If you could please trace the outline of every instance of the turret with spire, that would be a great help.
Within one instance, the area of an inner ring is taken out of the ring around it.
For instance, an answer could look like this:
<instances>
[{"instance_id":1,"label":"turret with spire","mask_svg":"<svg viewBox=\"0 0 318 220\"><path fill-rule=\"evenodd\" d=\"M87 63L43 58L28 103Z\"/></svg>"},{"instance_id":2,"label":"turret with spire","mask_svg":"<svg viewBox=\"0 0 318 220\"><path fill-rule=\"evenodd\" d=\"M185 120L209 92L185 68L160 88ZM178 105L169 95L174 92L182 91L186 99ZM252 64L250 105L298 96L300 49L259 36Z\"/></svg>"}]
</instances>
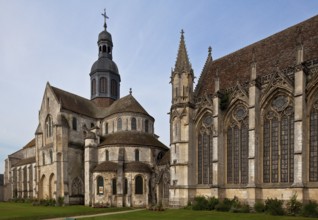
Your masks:
<instances>
[{"instance_id":1,"label":"turret with spire","mask_svg":"<svg viewBox=\"0 0 318 220\"><path fill-rule=\"evenodd\" d=\"M90 74L91 82L91 100L95 102L98 106L103 107L107 107L111 105L115 100L119 99L120 95L120 77L116 63L112 59L112 55L113 45L112 38L111 34L107 30L107 26L106 19L110 18L106 14L106 9L102 15L104 18L104 30L99 34L97 43L98 45L98 59L92 66Z\"/></svg>"}]
</instances>

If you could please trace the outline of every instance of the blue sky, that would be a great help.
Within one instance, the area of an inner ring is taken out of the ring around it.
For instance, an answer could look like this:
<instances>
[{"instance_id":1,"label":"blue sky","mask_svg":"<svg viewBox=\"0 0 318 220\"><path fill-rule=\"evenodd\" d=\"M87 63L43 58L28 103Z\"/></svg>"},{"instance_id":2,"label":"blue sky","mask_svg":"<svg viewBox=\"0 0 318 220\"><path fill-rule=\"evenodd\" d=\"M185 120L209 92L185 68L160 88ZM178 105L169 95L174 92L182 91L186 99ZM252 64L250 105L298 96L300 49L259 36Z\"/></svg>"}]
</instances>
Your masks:
<instances>
[{"instance_id":1,"label":"blue sky","mask_svg":"<svg viewBox=\"0 0 318 220\"><path fill-rule=\"evenodd\" d=\"M169 145L169 116L171 87L169 83L171 70L175 63L180 36L180 30L184 29L187 48L195 75L198 79L208 53L208 47L213 46L212 56L216 59L316 15L318 11L318 0L269 0L265 1L247 0L172 0L106 0L102 1L48 0L0 0L0 123L0 173L4 172L4 160L7 155L16 151L33 138L38 122L38 114L46 82L61 89L89 98L89 74L91 66L97 58L97 37L103 26L102 12L105 7L108 15L108 31L112 34L114 46L112 59L117 63L121 77L121 96L127 95L131 87L134 96L155 119L155 130L164 144Z\"/></svg>"}]
</instances>

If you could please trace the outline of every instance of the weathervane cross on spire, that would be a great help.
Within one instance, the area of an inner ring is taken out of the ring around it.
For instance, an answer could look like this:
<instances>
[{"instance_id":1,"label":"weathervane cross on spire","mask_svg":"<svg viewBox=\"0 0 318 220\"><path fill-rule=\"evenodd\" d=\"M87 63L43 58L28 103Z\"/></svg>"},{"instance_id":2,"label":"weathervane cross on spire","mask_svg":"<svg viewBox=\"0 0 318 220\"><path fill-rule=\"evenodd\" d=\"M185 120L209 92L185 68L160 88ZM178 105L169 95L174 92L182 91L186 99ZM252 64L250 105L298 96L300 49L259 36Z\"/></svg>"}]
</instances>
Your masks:
<instances>
[{"instance_id":1,"label":"weathervane cross on spire","mask_svg":"<svg viewBox=\"0 0 318 220\"><path fill-rule=\"evenodd\" d=\"M106 21L106 19L110 19L109 18L106 14L106 9L104 9L104 13L100 14L104 17L104 27L106 31L107 26Z\"/></svg>"}]
</instances>

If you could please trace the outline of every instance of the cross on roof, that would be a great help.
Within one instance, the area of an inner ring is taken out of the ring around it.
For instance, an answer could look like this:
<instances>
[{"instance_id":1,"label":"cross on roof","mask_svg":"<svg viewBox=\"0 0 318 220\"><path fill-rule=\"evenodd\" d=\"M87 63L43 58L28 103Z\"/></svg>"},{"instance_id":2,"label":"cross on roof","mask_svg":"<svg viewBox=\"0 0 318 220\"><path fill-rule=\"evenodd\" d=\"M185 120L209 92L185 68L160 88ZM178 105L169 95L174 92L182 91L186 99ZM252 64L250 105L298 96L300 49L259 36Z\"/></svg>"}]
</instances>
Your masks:
<instances>
[{"instance_id":1,"label":"cross on roof","mask_svg":"<svg viewBox=\"0 0 318 220\"><path fill-rule=\"evenodd\" d=\"M110 19L109 18L106 14L106 9L104 9L104 13L100 14L104 17L104 27L106 31L107 26L106 21L106 19Z\"/></svg>"}]
</instances>

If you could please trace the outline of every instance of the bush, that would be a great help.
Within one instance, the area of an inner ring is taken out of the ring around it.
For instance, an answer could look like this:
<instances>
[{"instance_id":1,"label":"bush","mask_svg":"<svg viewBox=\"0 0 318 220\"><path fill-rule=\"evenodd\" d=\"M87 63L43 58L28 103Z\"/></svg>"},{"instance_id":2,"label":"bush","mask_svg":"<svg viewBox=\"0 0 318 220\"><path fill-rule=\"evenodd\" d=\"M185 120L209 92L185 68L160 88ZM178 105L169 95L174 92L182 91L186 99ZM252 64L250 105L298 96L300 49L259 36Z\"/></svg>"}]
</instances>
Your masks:
<instances>
[{"instance_id":1,"label":"bush","mask_svg":"<svg viewBox=\"0 0 318 220\"><path fill-rule=\"evenodd\" d=\"M208 200L208 210L214 210L217 204L219 204L219 199L218 199L214 197L210 198Z\"/></svg>"},{"instance_id":2,"label":"bush","mask_svg":"<svg viewBox=\"0 0 318 220\"><path fill-rule=\"evenodd\" d=\"M193 210L208 210L208 200L203 196L197 196L199 197L195 197L194 200L192 207Z\"/></svg>"},{"instance_id":3,"label":"bush","mask_svg":"<svg viewBox=\"0 0 318 220\"><path fill-rule=\"evenodd\" d=\"M279 200L276 198L274 199L267 199L265 202L265 212L266 212L272 215L284 215L283 202L284 201Z\"/></svg>"},{"instance_id":4,"label":"bush","mask_svg":"<svg viewBox=\"0 0 318 220\"><path fill-rule=\"evenodd\" d=\"M286 210L288 215L294 215L292 216L299 215L301 213L302 203L298 201L297 200L297 194L294 194L286 204Z\"/></svg>"},{"instance_id":5,"label":"bush","mask_svg":"<svg viewBox=\"0 0 318 220\"><path fill-rule=\"evenodd\" d=\"M249 213L250 211L250 207L247 203L241 204L243 203L236 203L232 205L230 209L230 212L237 213Z\"/></svg>"},{"instance_id":6,"label":"bush","mask_svg":"<svg viewBox=\"0 0 318 220\"><path fill-rule=\"evenodd\" d=\"M259 201L257 201L254 205L254 210L259 213L266 211L265 210L265 206L263 202Z\"/></svg>"},{"instance_id":7,"label":"bush","mask_svg":"<svg viewBox=\"0 0 318 220\"><path fill-rule=\"evenodd\" d=\"M303 206L301 214L306 217L318 217L318 207L317 203L313 201L309 201L309 203L308 203Z\"/></svg>"},{"instance_id":8,"label":"bush","mask_svg":"<svg viewBox=\"0 0 318 220\"><path fill-rule=\"evenodd\" d=\"M232 200L231 200L227 198L224 199L224 200L220 202L215 206L215 210L219 211L226 212L230 210L234 201L237 199L235 198Z\"/></svg>"}]
</instances>

